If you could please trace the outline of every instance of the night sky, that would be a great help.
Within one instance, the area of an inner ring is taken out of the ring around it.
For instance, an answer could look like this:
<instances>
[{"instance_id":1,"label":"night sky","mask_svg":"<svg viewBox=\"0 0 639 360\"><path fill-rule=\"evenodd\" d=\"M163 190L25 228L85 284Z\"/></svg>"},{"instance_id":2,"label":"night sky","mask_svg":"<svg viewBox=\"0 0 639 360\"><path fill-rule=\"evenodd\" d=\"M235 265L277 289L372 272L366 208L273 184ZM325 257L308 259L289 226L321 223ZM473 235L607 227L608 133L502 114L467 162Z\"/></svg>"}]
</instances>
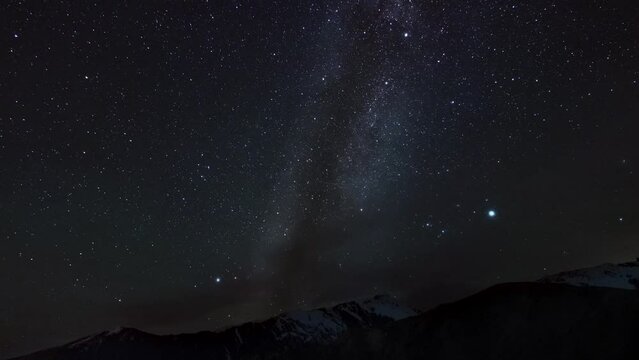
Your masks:
<instances>
[{"instance_id":1,"label":"night sky","mask_svg":"<svg viewBox=\"0 0 639 360\"><path fill-rule=\"evenodd\" d=\"M498 282L534 280L546 274L582 266L634 259L639 253L639 7L635 0L499 1L223 1L198 2L1 2L0 20L0 355L15 355L66 342L83 335L123 325L158 333L210 330L272 315L294 308L308 308L386 292L419 309L454 299Z\"/></svg>"}]
</instances>

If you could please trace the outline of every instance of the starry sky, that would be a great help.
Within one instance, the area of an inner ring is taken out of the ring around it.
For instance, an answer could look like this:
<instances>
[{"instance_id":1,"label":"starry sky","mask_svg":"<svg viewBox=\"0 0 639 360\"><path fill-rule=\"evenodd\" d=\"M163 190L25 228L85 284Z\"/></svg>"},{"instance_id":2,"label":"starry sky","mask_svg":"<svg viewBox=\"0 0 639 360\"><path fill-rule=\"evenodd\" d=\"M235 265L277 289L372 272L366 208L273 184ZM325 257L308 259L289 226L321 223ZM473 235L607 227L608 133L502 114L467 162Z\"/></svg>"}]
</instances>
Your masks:
<instances>
[{"instance_id":1,"label":"starry sky","mask_svg":"<svg viewBox=\"0 0 639 360\"><path fill-rule=\"evenodd\" d=\"M450 300L499 282L533 280L552 272L606 262L631 260L639 255L639 150L639 6L632 0L325 1L215 1L201 2L68 2L6 1L0 9L0 354L10 356L62 343L81 336L121 325L159 333L214 329L299 308L306 308L388 292L419 309Z\"/></svg>"}]
</instances>

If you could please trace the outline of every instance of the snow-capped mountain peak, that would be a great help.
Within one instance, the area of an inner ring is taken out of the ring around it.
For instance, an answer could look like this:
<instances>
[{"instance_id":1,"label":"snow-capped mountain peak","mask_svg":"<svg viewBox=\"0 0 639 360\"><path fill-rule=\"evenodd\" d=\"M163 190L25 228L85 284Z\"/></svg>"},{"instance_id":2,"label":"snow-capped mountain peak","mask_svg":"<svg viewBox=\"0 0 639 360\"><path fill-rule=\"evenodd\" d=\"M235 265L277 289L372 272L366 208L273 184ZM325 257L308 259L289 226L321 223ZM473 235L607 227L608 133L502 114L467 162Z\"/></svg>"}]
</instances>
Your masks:
<instances>
[{"instance_id":1,"label":"snow-capped mountain peak","mask_svg":"<svg viewBox=\"0 0 639 360\"><path fill-rule=\"evenodd\" d=\"M104 344L102 343L118 341L119 342L135 341L143 337L152 336L152 335L136 329L135 328L121 327L116 328L108 331L103 331L93 335L91 335L81 338L66 345L67 348L84 348Z\"/></svg>"},{"instance_id":2,"label":"snow-capped mountain peak","mask_svg":"<svg viewBox=\"0 0 639 360\"><path fill-rule=\"evenodd\" d=\"M408 307L401 305L390 295L377 295L375 297L358 302L362 308L366 309L372 313L382 317L386 317L394 320L398 320L417 315L418 311Z\"/></svg>"},{"instance_id":3,"label":"snow-capped mountain peak","mask_svg":"<svg viewBox=\"0 0 639 360\"><path fill-rule=\"evenodd\" d=\"M369 299L339 304L330 308L323 308L307 311L295 311L282 314L275 318L275 326L278 330L277 339L288 338L303 342L311 342L324 343L335 339L350 328L359 327L372 327L380 323L398 320L419 314L416 310L398 304L391 296L379 295Z\"/></svg>"},{"instance_id":4,"label":"snow-capped mountain peak","mask_svg":"<svg viewBox=\"0 0 639 360\"><path fill-rule=\"evenodd\" d=\"M604 287L626 289L639 289L639 258L637 261L615 264L609 263L593 267L564 272L542 278L539 282L548 283L559 283L584 287Z\"/></svg>"}]
</instances>

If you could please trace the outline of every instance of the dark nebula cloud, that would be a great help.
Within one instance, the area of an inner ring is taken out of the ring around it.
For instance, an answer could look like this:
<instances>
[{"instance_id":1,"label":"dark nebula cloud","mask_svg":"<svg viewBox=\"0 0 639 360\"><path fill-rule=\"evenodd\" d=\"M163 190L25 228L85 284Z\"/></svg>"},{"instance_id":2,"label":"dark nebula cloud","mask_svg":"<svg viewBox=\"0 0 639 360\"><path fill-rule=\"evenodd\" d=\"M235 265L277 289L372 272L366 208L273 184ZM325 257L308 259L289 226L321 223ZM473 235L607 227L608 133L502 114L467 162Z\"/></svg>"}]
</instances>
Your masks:
<instances>
[{"instance_id":1,"label":"dark nebula cloud","mask_svg":"<svg viewBox=\"0 0 639 360\"><path fill-rule=\"evenodd\" d=\"M412 306L426 308L499 282L533 280L551 272L600 263L633 259L639 252L637 154L636 135L639 129L639 10L633 1L379 1L315 2L229 2L69 4L6 2L0 8L0 180L0 358L62 343L83 335L123 325L161 333L214 329L269 316L295 308L307 308L380 293L392 293Z\"/></svg>"}]
</instances>

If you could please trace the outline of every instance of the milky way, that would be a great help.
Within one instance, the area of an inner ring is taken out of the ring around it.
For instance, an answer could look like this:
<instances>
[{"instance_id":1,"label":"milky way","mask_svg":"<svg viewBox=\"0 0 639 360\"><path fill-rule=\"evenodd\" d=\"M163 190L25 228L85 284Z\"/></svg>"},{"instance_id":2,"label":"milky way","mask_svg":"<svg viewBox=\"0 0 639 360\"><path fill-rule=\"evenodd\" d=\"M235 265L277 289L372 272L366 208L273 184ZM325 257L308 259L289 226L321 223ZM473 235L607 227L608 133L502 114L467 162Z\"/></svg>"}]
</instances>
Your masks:
<instances>
[{"instance_id":1,"label":"milky way","mask_svg":"<svg viewBox=\"0 0 639 360\"><path fill-rule=\"evenodd\" d=\"M412 306L423 308L459 297L497 282L531 280L565 269L631 259L639 252L637 209L638 192L636 135L639 128L639 10L633 1L394 1L278 2L225 2L97 4L4 3L1 10L0 207L0 355L16 354L65 342L86 334L123 325L160 333L211 329L265 317L296 308L307 308L380 293L391 293Z\"/></svg>"}]
</instances>

